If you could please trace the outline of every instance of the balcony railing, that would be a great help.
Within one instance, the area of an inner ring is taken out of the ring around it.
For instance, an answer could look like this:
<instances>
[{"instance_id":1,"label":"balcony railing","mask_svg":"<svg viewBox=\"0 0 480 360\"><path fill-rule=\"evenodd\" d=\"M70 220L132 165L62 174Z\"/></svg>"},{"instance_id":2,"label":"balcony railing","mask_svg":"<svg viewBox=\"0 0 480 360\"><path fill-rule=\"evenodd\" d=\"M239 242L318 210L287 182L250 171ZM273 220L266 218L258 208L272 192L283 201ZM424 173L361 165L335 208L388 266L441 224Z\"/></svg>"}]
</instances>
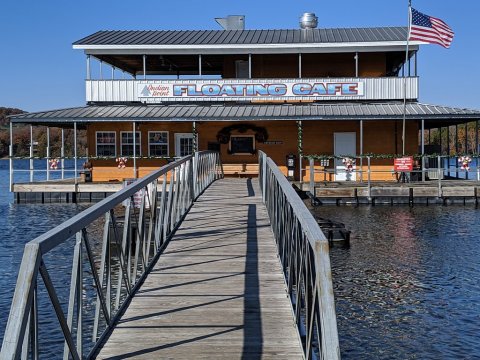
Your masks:
<instances>
[{"instance_id":1,"label":"balcony railing","mask_svg":"<svg viewBox=\"0 0 480 360\"><path fill-rule=\"evenodd\" d=\"M399 78L395 77L385 77L381 78L312 78L290 79L273 78L261 79L252 79L168 80L86 80L86 102L100 102L119 103L130 102L159 103L171 101L231 101L254 100L345 100L400 100L404 98L406 89L406 98L410 100L418 98L418 77Z\"/></svg>"}]
</instances>

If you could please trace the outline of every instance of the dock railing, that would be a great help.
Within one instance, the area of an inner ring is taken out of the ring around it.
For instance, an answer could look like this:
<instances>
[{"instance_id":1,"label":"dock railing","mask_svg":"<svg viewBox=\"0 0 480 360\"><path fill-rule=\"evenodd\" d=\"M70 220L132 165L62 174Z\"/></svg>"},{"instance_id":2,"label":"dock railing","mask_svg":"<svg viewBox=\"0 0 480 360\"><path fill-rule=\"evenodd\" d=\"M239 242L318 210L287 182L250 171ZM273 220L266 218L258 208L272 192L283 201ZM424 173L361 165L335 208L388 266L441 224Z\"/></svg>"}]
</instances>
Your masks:
<instances>
[{"instance_id":1,"label":"dock railing","mask_svg":"<svg viewBox=\"0 0 480 360\"><path fill-rule=\"evenodd\" d=\"M273 160L267 157L265 153L259 151L259 181L263 200L267 208L277 245L278 253L281 262L296 323L301 338L304 351L305 359L340 359L340 354L329 252L329 243L312 215Z\"/></svg>"},{"instance_id":2,"label":"dock railing","mask_svg":"<svg viewBox=\"0 0 480 360\"><path fill-rule=\"evenodd\" d=\"M43 313L49 303L53 309L59 324L57 336L64 345L63 359L74 359L91 358L107 335L113 328L134 294L163 250L195 199L216 179L223 177L219 154L210 150L188 156L164 166L87 209L60 225L26 244L19 272L0 355L0 359L38 359L40 355L45 356L56 341L51 334L53 319L39 318L39 312ZM54 281L60 272L65 272L65 265L51 261L59 247L67 247L73 254L69 285ZM42 349L40 339L45 332L49 333L46 348ZM40 274L44 287L39 280Z\"/></svg>"},{"instance_id":3,"label":"dock railing","mask_svg":"<svg viewBox=\"0 0 480 360\"><path fill-rule=\"evenodd\" d=\"M430 155L423 156L418 158L418 166L410 171L394 171L393 158L381 158L366 155L368 156L347 156L343 157L325 156L305 156L309 159L307 172L308 176L309 191L313 194L316 182L350 181L366 185L369 195L373 185L377 182L410 182L415 183L424 182L435 183L438 190L438 197L442 197L442 192L443 186L451 180L467 180L480 181L480 157L477 155L467 155L470 159L467 171L462 165L461 161L462 156ZM351 159L351 166L348 170L346 166L341 166L335 165L335 160L340 160L347 158ZM384 162L389 159L393 163L390 165L381 164L381 165L372 164L373 161L379 160Z\"/></svg>"}]
</instances>

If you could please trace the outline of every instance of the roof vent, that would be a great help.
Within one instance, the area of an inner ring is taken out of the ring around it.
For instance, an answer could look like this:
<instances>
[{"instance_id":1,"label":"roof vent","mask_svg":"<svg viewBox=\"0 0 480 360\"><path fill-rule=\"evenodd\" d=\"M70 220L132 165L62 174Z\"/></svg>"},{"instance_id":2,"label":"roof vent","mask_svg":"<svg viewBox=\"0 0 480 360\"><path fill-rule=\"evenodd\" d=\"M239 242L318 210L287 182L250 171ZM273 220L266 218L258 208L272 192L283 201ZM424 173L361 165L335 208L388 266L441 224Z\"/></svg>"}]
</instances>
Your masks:
<instances>
[{"instance_id":1,"label":"roof vent","mask_svg":"<svg viewBox=\"0 0 480 360\"><path fill-rule=\"evenodd\" d=\"M300 25L301 29L312 29L317 28L318 24L318 17L314 14L316 13L304 13L300 18Z\"/></svg>"},{"instance_id":2,"label":"roof vent","mask_svg":"<svg viewBox=\"0 0 480 360\"><path fill-rule=\"evenodd\" d=\"M243 15L230 15L225 18L215 18L215 21L225 30L244 30L245 28L245 16Z\"/></svg>"}]
</instances>

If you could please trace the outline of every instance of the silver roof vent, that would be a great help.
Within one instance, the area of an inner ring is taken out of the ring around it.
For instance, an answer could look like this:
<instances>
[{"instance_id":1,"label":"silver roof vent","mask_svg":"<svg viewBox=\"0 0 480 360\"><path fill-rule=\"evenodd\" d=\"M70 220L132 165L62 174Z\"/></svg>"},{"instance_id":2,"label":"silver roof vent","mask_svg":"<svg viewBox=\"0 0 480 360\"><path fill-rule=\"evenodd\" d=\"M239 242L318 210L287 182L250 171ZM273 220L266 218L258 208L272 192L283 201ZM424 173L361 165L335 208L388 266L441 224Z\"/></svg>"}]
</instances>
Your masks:
<instances>
[{"instance_id":1,"label":"silver roof vent","mask_svg":"<svg viewBox=\"0 0 480 360\"><path fill-rule=\"evenodd\" d=\"M225 18L215 18L215 21L225 30L244 30L245 28L245 16L243 15L230 15Z\"/></svg>"},{"instance_id":2,"label":"silver roof vent","mask_svg":"<svg viewBox=\"0 0 480 360\"><path fill-rule=\"evenodd\" d=\"M314 14L316 13L304 13L300 18L300 25L301 29L312 29L317 28L318 24L318 17Z\"/></svg>"}]
</instances>

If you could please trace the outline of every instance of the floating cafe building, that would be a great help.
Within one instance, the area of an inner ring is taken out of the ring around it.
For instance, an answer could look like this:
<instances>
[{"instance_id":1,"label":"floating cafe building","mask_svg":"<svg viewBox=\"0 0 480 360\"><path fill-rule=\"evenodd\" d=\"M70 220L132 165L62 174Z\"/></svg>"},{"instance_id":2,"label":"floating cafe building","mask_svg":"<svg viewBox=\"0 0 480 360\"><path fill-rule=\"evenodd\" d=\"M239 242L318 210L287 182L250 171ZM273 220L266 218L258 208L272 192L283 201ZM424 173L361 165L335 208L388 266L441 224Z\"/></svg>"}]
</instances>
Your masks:
<instances>
[{"instance_id":1,"label":"floating cafe building","mask_svg":"<svg viewBox=\"0 0 480 360\"><path fill-rule=\"evenodd\" d=\"M40 126L86 130L88 141L86 169L75 169L74 182L15 183L12 175L11 186L17 201L49 201L53 193L60 192L62 200L75 201L83 192L90 201L93 195L112 193L126 179L139 178L170 161L196 151L211 150L220 152L225 176L258 176L258 150L267 153L291 180L342 184L346 180L352 181L347 190L326 189L325 196L355 197L361 194L371 198L370 181L395 182L399 177L393 166L395 154L433 154L447 156L459 153L458 125L470 123L475 125L475 136L464 140L464 153L478 153L478 129L479 111L418 102L420 82L417 70L417 55L422 42L411 41L406 53L407 27L352 28L319 29L314 14L305 14L300 29L282 30L245 30L243 15L217 19L223 30L145 31L99 31L73 43L73 48L84 52L86 57L85 106L11 116L11 123ZM419 159L415 178L422 180L441 180L452 175L450 159L436 157ZM425 144L427 129L441 129L440 145ZM442 197L443 191L436 187L417 191L425 196ZM48 147L47 158L61 172L63 161L53 158ZM392 195L412 195L410 189L396 190ZM454 158L454 177L459 177L459 166ZM93 79L92 66L99 66L98 77ZM368 180L368 193L358 187ZM466 193L476 197L476 188L472 187ZM13 174L15 166L11 152ZM47 164L47 180L50 171Z\"/></svg>"}]
</instances>

